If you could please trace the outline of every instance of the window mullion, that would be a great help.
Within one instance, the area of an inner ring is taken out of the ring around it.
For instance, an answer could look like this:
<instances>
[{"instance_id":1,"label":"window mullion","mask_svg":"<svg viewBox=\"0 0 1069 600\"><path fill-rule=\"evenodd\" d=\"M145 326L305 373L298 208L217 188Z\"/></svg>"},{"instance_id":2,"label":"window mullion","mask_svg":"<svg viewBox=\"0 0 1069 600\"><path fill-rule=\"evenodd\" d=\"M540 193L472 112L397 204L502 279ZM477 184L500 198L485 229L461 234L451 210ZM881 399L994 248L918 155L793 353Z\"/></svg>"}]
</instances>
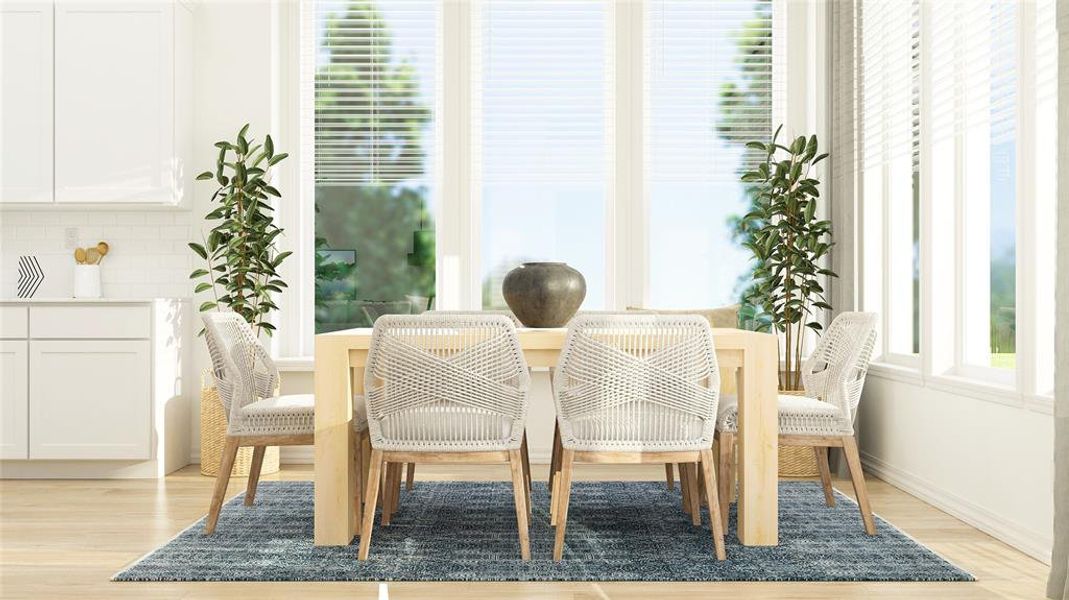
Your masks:
<instances>
[{"instance_id":1,"label":"window mullion","mask_svg":"<svg viewBox=\"0 0 1069 600\"><path fill-rule=\"evenodd\" d=\"M607 200L607 280L609 284L606 306L611 309L622 309L628 306L646 306L649 297L648 256L648 211L645 179L646 77L645 63L647 2L613 2L609 12L614 38L611 54L614 61L614 122L611 144L613 151L610 188Z\"/></svg>"},{"instance_id":2,"label":"window mullion","mask_svg":"<svg viewBox=\"0 0 1069 600\"><path fill-rule=\"evenodd\" d=\"M480 7L474 0L445 0L442 5L441 55L441 117L437 125L441 133L439 147L441 162L441 200L437 217L439 228L437 254L437 308L450 310L479 308L479 214L480 199L477 195L478 186L472 184L478 179L480 161L471 142L479 121L478 115L473 114L473 38Z\"/></svg>"},{"instance_id":3,"label":"window mullion","mask_svg":"<svg viewBox=\"0 0 1069 600\"><path fill-rule=\"evenodd\" d=\"M1035 228L1035 177L1028 172L1035 163L1035 101L1036 83L1035 56L1036 6L1031 1L1017 4L1017 90L1018 100L1016 106L1017 140L1016 149L1016 191L1017 239L1015 292L1017 300L1016 322L1017 388L1023 393L1031 395L1036 393L1037 377L1035 355L1037 349L1035 343L1038 314L1035 308L1036 274L1035 267L1036 241Z\"/></svg>"}]
</instances>

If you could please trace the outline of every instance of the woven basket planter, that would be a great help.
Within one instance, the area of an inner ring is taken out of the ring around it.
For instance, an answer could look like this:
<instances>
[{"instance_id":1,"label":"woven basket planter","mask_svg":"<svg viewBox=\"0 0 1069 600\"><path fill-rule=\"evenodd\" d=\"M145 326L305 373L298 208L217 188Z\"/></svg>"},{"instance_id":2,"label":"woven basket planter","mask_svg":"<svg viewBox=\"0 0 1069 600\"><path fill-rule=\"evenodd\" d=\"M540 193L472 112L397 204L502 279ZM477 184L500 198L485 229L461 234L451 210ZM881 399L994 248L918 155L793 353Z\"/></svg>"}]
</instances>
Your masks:
<instances>
[{"instance_id":1,"label":"woven basket planter","mask_svg":"<svg viewBox=\"0 0 1069 600\"><path fill-rule=\"evenodd\" d=\"M814 452L811 447L801 446L781 446L779 448L779 476L789 478L807 478L820 476ZM789 395L805 395L804 391L798 390L782 390L778 393Z\"/></svg>"},{"instance_id":2,"label":"woven basket planter","mask_svg":"<svg viewBox=\"0 0 1069 600\"><path fill-rule=\"evenodd\" d=\"M225 443L227 428L227 421L223 406L215 387L208 384L211 379L210 375L204 375L201 395L200 411L201 453L201 475L215 477L218 473L221 456ZM247 477L251 467L253 447L244 447L239 449L231 474L237 477ZM279 447L267 447L265 453L261 469L261 476L279 471Z\"/></svg>"}]
</instances>

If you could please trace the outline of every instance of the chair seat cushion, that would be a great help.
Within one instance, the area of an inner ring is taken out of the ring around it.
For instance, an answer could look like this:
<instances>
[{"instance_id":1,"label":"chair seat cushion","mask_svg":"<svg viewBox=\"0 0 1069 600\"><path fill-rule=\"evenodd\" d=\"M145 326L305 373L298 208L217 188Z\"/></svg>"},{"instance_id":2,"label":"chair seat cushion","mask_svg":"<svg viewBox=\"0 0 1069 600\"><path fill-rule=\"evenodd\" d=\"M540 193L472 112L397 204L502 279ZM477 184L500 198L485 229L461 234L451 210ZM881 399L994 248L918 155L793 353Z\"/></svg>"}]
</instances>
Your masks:
<instances>
[{"instance_id":1,"label":"chair seat cushion","mask_svg":"<svg viewBox=\"0 0 1069 600\"><path fill-rule=\"evenodd\" d=\"M264 398L243 407L240 430L230 432L236 435L299 435L313 433L315 429L314 416L315 399L313 394L293 394ZM367 430L366 404L362 396L356 395L353 402L353 426L358 431Z\"/></svg>"},{"instance_id":2,"label":"chair seat cushion","mask_svg":"<svg viewBox=\"0 0 1069 600\"><path fill-rule=\"evenodd\" d=\"M490 414L483 410L457 405L434 405L399 411L378 420L378 432L372 432L374 447L389 451L426 451L499 450L512 449L513 421L503 416ZM473 433L477 434L484 442L471 442ZM520 447L517 440L515 447Z\"/></svg>"},{"instance_id":3,"label":"chair seat cushion","mask_svg":"<svg viewBox=\"0 0 1069 600\"><path fill-rule=\"evenodd\" d=\"M850 435L851 427L837 407L830 403L806 396L780 394L778 397L779 433L783 435ZM738 432L738 401L736 396L722 396L718 413L718 430L733 433Z\"/></svg>"},{"instance_id":4,"label":"chair seat cushion","mask_svg":"<svg viewBox=\"0 0 1069 600\"><path fill-rule=\"evenodd\" d=\"M713 443L705 429L705 420L654 404L628 403L614 409L587 416L576 417L561 426L562 444L564 448L580 451L659 452L691 451L707 448Z\"/></svg>"}]
</instances>

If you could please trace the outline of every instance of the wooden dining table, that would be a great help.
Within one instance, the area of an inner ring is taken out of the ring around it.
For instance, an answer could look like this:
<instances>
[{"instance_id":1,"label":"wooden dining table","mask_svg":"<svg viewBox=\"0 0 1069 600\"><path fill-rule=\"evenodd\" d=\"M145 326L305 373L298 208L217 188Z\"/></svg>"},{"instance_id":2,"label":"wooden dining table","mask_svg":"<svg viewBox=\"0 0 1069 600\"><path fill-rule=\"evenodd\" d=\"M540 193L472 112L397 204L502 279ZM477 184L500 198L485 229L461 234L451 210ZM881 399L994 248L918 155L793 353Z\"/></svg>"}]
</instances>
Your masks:
<instances>
[{"instance_id":1,"label":"wooden dining table","mask_svg":"<svg viewBox=\"0 0 1069 600\"><path fill-rule=\"evenodd\" d=\"M778 544L778 353L777 338L773 335L735 329L712 329L721 373L734 373L739 405L737 445L738 503L737 537L746 546L769 546ZM352 438L353 397L363 392L363 374L372 337L372 328L357 328L316 335L315 343L314 543L319 546L346 545L351 543L360 525L355 517L357 484ZM555 367L566 335L565 328L536 329L520 328L516 331L529 367Z\"/></svg>"}]
</instances>

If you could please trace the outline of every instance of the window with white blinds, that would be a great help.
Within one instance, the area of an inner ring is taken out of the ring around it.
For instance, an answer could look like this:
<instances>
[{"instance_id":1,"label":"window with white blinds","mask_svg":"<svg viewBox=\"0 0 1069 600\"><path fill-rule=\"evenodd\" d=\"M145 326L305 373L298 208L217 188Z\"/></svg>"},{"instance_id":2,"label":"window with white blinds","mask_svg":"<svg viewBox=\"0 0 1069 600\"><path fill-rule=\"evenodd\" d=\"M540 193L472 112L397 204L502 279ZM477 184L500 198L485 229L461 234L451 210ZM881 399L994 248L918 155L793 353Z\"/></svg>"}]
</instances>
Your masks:
<instances>
[{"instance_id":1,"label":"window with white blinds","mask_svg":"<svg viewBox=\"0 0 1069 600\"><path fill-rule=\"evenodd\" d=\"M1021 109L1020 53L1022 37L1035 35L1020 28L1020 2L962 3L932 3L932 76L933 150L933 160L948 171L933 170L936 189L959 194L963 278L961 350L961 361L965 365L1014 369L1016 361L1016 308L1019 116Z\"/></svg>"},{"instance_id":2,"label":"window with white blinds","mask_svg":"<svg viewBox=\"0 0 1069 600\"><path fill-rule=\"evenodd\" d=\"M854 85L859 92L857 161L862 178L866 296L878 281L885 319L884 353L901 352L908 344L900 337L904 329L908 263L918 261L910 246L927 247L927 270L919 280L930 289L920 310L928 316L932 371L985 379L1035 395L1049 394L1052 384L1053 261L1055 208L1057 59L1054 0L1015 1L915 0L909 3L884 0L858 0L854 23L859 50ZM921 214L932 239L908 239Z\"/></svg>"},{"instance_id":3,"label":"window with white blinds","mask_svg":"<svg viewBox=\"0 0 1069 600\"><path fill-rule=\"evenodd\" d=\"M744 143L771 137L774 105L785 103L783 14L773 19L773 0L300 0L302 157L302 190L316 199L299 222L314 221L315 319L317 331L369 325L380 314L438 308L505 308L500 285L506 273L523 261L565 261L583 273L587 283L586 309L613 308L642 301L670 308L734 304L749 271L749 254L733 236L732 220L748 212L751 199L738 178L762 158Z\"/></svg>"},{"instance_id":4,"label":"window with white blinds","mask_svg":"<svg viewBox=\"0 0 1069 600\"><path fill-rule=\"evenodd\" d=\"M882 262L882 277L867 286L866 305L884 314L885 349L891 354L908 355L919 352L919 233L918 208L920 120L919 107L919 62L920 40L919 1L885 0L863 0L859 3L856 26L860 32L861 112L861 170L864 189L863 214L885 224L884 228L866 232L884 240L866 257L870 265Z\"/></svg>"},{"instance_id":5,"label":"window with white blinds","mask_svg":"<svg viewBox=\"0 0 1069 600\"><path fill-rule=\"evenodd\" d=\"M481 271L484 308L505 308L499 285L505 274L518 263L530 261L565 261L584 273L587 283L586 308L603 308L605 284L605 215L612 161L612 37L607 0L485 0L479 3L472 39L473 85L472 107L474 175L481 202Z\"/></svg>"},{"instance_id":6,"label":"window with white blinds","mask_svg":"<svg viewBox=\"0 0 1069 600\"><path fill-rule=\"evenodd\" d=\"M314 68L314 171L315 219L315 320L317 332L370 325L380 314L421 312L431 305L435 292L435 243L433 213L435 194L435 113L438 83L439 1L433 0L324 0L309 3L306 68Z\"/></svg>"},{"instance_id":7,"label":"window with white blinds","mask_svg":"<svg viewBox=\"0 0 1069 600\"><path fill-rule=\"evenodd\" d=\"M649 258L649 300L652 306L715 306L737 302L739 286L749 271L749 255L733 238L732 218L748 212L749 200L739 175L763 160L761 153L745 147L747 141L770 139L772 132L773 104L783 86L774 74L773 47L774 29L772 0L650 0L646 5L647 40L645 74Z\"/></svg>"},{"instance_id":8,"label":"window with white blinds","mask_svg":"<svg viewBox=\"0 0 1069 600\"><path fill-rule=\"evenodd\" d=\"M435 68L438 12L436 0L394 0L364 1L315 1L316 32L315 45L317 68L315 79L315 171L317 184L404 182L423 179L430 168L428 151L434 144L430 115L435 98L436 78Z\"/></svg>"}]
</instances>

